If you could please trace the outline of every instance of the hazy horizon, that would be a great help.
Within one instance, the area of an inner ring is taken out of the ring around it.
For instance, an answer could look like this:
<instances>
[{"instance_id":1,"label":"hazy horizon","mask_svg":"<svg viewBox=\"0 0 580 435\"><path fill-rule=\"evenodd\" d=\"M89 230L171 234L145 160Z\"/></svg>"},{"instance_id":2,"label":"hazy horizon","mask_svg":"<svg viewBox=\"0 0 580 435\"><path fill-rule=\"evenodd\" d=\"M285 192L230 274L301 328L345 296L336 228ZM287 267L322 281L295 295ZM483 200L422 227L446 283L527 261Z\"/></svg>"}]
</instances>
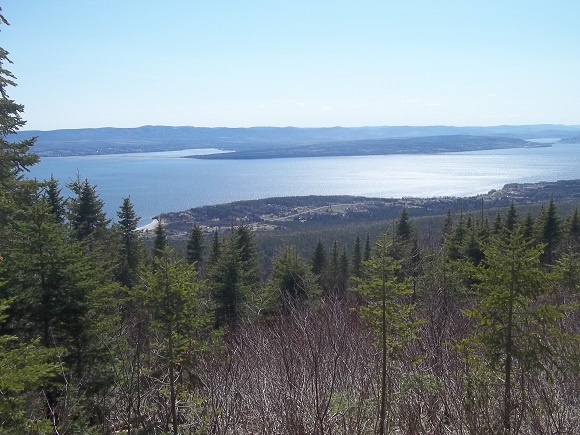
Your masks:
<instances>
[{"instance_id":1,"label":"hazy horizon","mask_svg":"<svg viewBox=\"0 0 580 435\"><path fill-rule=\"evenodd\" d=\"M25 132L30 131L45 131L43 132L62 130L77 130L118 129L135 129L151 127L188 128L186 127L196 128L219 129L265 129L276 128L283 129L287 128L302 129L322 129L343 128L347 129L382 128L430 128L434 127L451 128L483 128L522 127L548 126L561 127L580 128L580 124L569 124L555 123L543 124L540 123L536 124L508 124L486 125L447 125L443 124L425 125L368 125L346 126L340 125L303 127L292 125L272 126L274 125L254 125L245 127L219 126L189 125L146 124L132 127L120 126L107 126L85 127L47 129L31 129L26 126L19 131Z\"/></svg>"},{"instance_id":2,"label":"hazy horizon","mask_svg":"<svg viewBox=\"0 0 580 435\"><path fill-rule=\"evenodd\" d=\"M16 75L18 87L8 89L8 96L26 107L23 116L29 130L48 130L111 127L128 128L151 125L247 128L255 126L314 128L376 126L479 126L551 124L580 125L580 59L578 55L580 2L569 0L549 3L538 0L491 1L481 2L414 0L410 2L299 0L290 3L224 0L220 2L131 0L122 1L14 0L2 3L2 13L11 26L1 26L2 47L8 51L13 64L5 66Z\"/></svg>"}]
</instances>

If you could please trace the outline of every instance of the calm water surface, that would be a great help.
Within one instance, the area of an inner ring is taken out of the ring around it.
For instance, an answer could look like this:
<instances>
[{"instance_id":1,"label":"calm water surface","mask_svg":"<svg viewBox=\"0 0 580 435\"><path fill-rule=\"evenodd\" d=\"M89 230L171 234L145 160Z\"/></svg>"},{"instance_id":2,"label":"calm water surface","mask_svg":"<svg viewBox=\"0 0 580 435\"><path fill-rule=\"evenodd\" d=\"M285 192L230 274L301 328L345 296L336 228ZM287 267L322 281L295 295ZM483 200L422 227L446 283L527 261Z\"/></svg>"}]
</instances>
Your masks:
<instances>
[{"instance_id":1,"label":"calm water surface","mask_svg":"<svg viewBox=\"0 0 580 435\"><path fill-rule=\"evenodd\" d=\"M407 155L240 160L197 160L178 157L200 152L191 150L172 152L96 156L43 158L32 170L30 176L39 179L46 179L53 175L64 185L79 174L97 186L97 191L105 202L108 216L114 218L123 198L129 195L142 222L146 223L158 213L183 210L197 206L278 196L311 195L357 195L373 197L403 197L469 196L488 192L513 182L555 181L565 179L580 179L580 145L566 144L543 148L510 149L430 155Z\"/></svg>"}]
</instances>

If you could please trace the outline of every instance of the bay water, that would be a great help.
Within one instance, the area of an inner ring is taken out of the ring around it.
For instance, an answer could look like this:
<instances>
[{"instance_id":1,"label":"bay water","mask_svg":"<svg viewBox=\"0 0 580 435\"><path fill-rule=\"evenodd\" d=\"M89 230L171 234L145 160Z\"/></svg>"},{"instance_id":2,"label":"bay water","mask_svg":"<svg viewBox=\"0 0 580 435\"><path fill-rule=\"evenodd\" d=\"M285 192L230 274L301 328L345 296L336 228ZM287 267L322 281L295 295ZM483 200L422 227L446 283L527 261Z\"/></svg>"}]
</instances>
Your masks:
<instances>
[{"instance_id":1,"label":"bay water","mask_svg":"<svg viewBox=\"0 0 580 435\"><path fill-rule=\"evenodd\" d=\"M96 186L108 217L114 219L124 197L130 197L143 225L160 213L184 210L198 206L280 196L325 195L355 195L373 197L417 197L472 196L503 187L506 183L516 183L580 179L580 144L555 144L549 147L526 148L436 154L417 154L374 156L297 158L242 160L205 160L182 157L187 155L210 153L216 150L190 150L167 152L65 157L45 157L31 169L27 177L42 180L54 176L62 186L79 176Z\"/></svg>"}]
</instances>

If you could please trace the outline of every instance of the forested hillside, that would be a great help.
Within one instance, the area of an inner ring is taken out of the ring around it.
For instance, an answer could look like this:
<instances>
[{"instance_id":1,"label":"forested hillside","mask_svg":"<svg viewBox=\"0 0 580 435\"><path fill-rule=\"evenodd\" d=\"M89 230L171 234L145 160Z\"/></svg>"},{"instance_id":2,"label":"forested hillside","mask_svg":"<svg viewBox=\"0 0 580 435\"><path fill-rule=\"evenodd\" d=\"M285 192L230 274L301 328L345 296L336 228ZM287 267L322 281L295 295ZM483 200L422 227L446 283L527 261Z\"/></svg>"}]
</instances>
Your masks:
<instances>
[{"instance_id":1,"label":"forested hillside","mask_svg":"<svg viewBox=\"0 0 580 435\"><path fill-rule=\"evenodd\" d=\"M0 49L0 429L1 433L96 434L198 434L575 433L580 425L580 288L580 216L577 208L563 215L556 200L547 201L536 213L512 205L502 211L479 210L445 214L435 237L416 224L410 208L403 206L377 237L361 231L353 242L337 238L328 244L312 233L308 255L290 244L278 245L266 271L256 234L243 222L206 238L196 222L188 230L186 248L178 251L163 225L158 225L147 240L136 230L138 219L128 198L119 205L117 223L106 220L100 195L89 180L78 178L67 185L73 195L64 198L58 180L26 181L22 174L37 161L33 138L11 141L24 125L23 106L8 98L15 78L6 70L7 52Z\"/></svg>"},{"instance_id":2,"label":"forested hillside","mask_svg":"<svg viewBox=\"0 0 580 435\"><path fill-rule=\"evenodd\" d=\"M15 134L14 141L37 137L36 153L42 157L92 155L214 148L233 152L226 155L213 154L210 158L274 158L312 156L355 155L452 152L531 146L546 146L560 138L578 137L580 126L533 125L526 126L470 127L434 126L415 127L407 126L360 127L356 128L301 128L289 127L215 128L184 126L180 127L164 126L145 126L137 128L102 128L46 131L22 131ZM546 142L529 142L529 139L548 138Z\"/></svg>"}]
</instances>

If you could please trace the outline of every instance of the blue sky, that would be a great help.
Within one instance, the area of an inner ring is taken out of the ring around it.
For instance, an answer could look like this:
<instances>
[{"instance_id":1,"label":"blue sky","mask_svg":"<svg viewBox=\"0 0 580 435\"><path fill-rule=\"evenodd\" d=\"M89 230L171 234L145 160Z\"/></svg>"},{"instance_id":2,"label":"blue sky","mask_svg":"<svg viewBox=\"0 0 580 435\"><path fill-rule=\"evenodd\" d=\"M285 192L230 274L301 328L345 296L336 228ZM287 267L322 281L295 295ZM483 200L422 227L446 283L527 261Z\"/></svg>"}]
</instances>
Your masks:
<instances>
[{"instance_id":1,"label":"blue sky","mask_svg":"<svg viewBox=\"0 0 580 435\"><path fill-rule=\"evenodd\" d=\"M135 127L143 125L188 125L213 127L286 126L311 127L393 125L425 125L580 124L580 2L576 0L543 1L529 0L476 1L418 0L381 1L277 0L3 0L1 6L10 26L2 26L0 45L9 52L19 87L9 90L10 97L25 105L26 130L98 127Z\"/></svg>"}]
</instances>

